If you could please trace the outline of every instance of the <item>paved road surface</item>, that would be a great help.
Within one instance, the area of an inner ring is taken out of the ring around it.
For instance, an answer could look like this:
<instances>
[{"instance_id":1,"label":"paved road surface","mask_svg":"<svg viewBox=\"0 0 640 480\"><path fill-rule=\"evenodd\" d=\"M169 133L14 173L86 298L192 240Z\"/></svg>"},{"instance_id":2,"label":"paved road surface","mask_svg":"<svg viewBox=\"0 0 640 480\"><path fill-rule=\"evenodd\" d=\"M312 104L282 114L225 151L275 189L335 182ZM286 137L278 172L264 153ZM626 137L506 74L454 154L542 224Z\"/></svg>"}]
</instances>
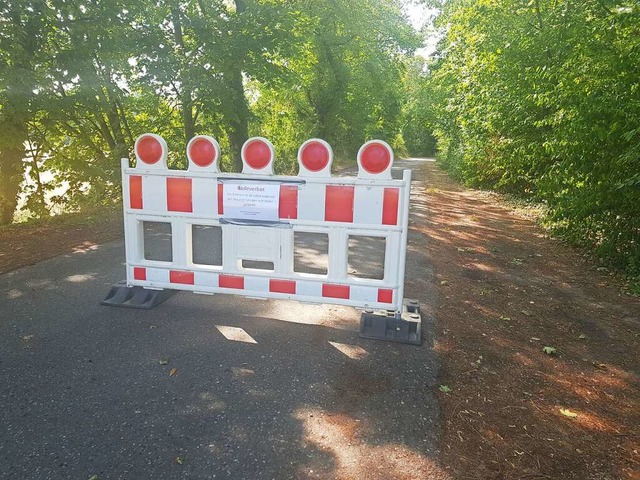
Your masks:
<instances>
[{"instance_id":1,"label":"paved road surface","mask_svg":"<svg viewBox=\"0 0 640 480\"><path fill-rule=\"evenodd\" d=\"M0 479L140 479L169 479L444 478L436 466L434 443L439 413L433 395L437 363L432 348L433 278L428 259L426 237L412 229L408 256L407 295L421 300L425 324L422 347L358 339L359 312L345 307L304 305L286 301L261 301L221 295L210 297L181 292L150 312L99 306L110 285L124 277L122 241L99 246L92 250L62 256L0 276ZM420 181L414 182L412 225L425 221L425 201ZM407 160L402 164L417 169L422 162Z\"/></svg>"}]
</instances>

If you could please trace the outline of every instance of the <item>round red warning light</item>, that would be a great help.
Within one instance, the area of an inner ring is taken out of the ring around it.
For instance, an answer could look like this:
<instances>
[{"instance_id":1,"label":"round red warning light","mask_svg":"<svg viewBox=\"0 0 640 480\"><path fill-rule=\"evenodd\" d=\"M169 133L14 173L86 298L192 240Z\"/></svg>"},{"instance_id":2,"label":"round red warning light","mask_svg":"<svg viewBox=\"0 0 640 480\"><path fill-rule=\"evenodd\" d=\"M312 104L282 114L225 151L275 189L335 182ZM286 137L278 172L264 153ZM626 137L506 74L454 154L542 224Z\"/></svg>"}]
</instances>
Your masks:
<instances>
[{"instance_id":1,"label":"round red warning light","mask_svg":"<svg viewBox=\"0 0 640 480\"><path fill-rule=\"evenodd\" d=\"M302 150L300 154L301 161L305 168L312 172L318 172L324 169L329 162L330 157L330 153L327 147L319 141L311 141L302 147Z\"/></svg>"},{"instance_id":2,"label":"round red warning light","mask_svg":"<svg viewBox=\"0 0 640 480\"><path fill-rule=\"evenodd\" d=\"M248 143L244 149L244 158L247 164L254 169L262 169L268 165L272 158L272 152L268 145L263 140L254 140Z\"/></svg>"},{"instance_id":3,"label":"round red warning light","mask_svg":"<svg viewBox=\"0 0 640 480\"><path fill-rule=\"evenodd\" d=\"M374 142L366 146L361 153L360 160L362 166L369 174L378 174L384 171L389 167L391 160L391 154L388 148L381 143Z\"/></svg>"},{"instance_id":4,"label":"round red warning light","mask_svg":"<svg viewBox=\"0 0 640 480\"><path fill-rule=\"evenodd\" d=\"M192 142L189 148L189 155L192 161L199 167L206 167L212 164L216 159L217 154L216 149L212 142L204 138L198 138Z\"/></svg>"},{"instance_id":5,"label":"round red warning light","mask_svg":"<svg viewBox=\"0 0 640 480\"><path fill-rule=\"evenodd\" d=\"M143 162L149 165L152 165L156 163L162 158L163 152L163 148L159 140L152 136L148 135L139 139L136 146L136 153L138 158Z\"/></svg>"}]
</instances>

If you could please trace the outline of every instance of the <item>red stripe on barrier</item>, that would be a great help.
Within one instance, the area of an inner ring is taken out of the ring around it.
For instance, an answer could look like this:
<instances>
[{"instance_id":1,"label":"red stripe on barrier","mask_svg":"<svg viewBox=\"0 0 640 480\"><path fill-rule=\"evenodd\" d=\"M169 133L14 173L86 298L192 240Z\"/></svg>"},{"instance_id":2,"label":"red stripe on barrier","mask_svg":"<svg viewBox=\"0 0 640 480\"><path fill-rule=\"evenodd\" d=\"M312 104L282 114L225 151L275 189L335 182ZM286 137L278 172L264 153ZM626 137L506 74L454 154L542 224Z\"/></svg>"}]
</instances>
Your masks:
<instances>
[{"instance_id":1,"label":"red stripe on barrier","mask_svg":"<svg viewBox=\"0 0 640 480\"><path fill-rule=\"evenodd\" d=\"M338 186L326 185L325 204L325 221L348 222L353 222L354 186Z\"/></svg>"},{"instance_id":2,"label":"red stripe on barrier","mask_svg":"<svg viewBox=\"0 0 640 480\"><path fill-rule=\"evenodd\" d=\"M142 184L142 176L129 176L129 192L130 208L135 209L143 209Z\"/></svg>"},{"instance_id":3,"label":"red stripe on barrier","mask_svg":"<svg viewBox=\"0 0 640 480\"><path fill-rule=\"evenodd\" d=\"M296 293L296 281L280 280L275 280L273 279L269 281L269 292L279 293L294 294Z\"/></svg>"},{"instance_id":4,"label":"red stripe on barrier","mask_svg":"<svg viewBox=\"0 0 640 480\"><path fill-rule=\"evenodd\" d=\"M189 178L166 178L167 196L167 211L188 212L192 212L192 180Z\"/></svg>"},{"instance_id":5,"label":"red stripe on barrier","mask_svg":"<svg viewBox=\"0 0 640 480\"><path fill-rule=\"evenodd\" d=\"M393 290L389 289L378 289L378 302L383 303L393 303Z\"/></svg>"},{"instance_id":6,"label":"red stripe on barrier","mask_svg":"<svg viewBox=\"0 0 640 480\"><path fill-rule=\"evenodd\" d=\"M399 188L384 188L383 206L382 219L382 224L387 225L397 225L398 218Z\"/></svg>"},{"instance_id":7,"label":"red stripe on barrier","mask_svg":"<svg viewBox=\"0 0 640 480\"><path fill-rule=\"evenodd\" d=\"M347 285L340 285L322 284L322 296L325 297L335 298L350 299L350 287Z\"/></svg>"},{"instance_id":8,"label":"red stripe on barrier","mask_svg":"<svg viewBox=\"0 0 640 480\"><path fill-rule=\"evenodd\" d=\"M298 186L291 186L283 185L280 187L279 208L279 218L288 219L297 219L298 201Z\"/></svg>"},{"instance_id":9,"label":"red stripe on barrier","mask_svg":"<svg viewBox=\"0 0 640 480\"><path fill-rule=\"evenodd\" d=\"M170 273L170 282L173 283L181 284L194 285L194 272L179 271L175 271L171 270Z\"/></svg>"},{"instance_id":10,"label":"red stripe on barrier","mask_svg":"<svg viewBox=\"0 0 640 480\"><path fill-rule=\"evenodd\" d=\"M240 276L220 275L219 278L219 287L226 288L240 289L244 289L244 277Z\"/></svg>"},{"instance_id":11,"label":"red stripe on barrier","mask_svg":"<svg viewBox=\"0 0 640 480\"><path fill-rule=\"evenodd\" d=\"M146 281L146 268L140 267L134 267L133 272L133 276L135 280L139 280Z\"/></svg>"},{"instance_id":12,"label":"red stripe on barrier","mask_svg":"<svg viewBox=\"0 0 640 480\"><path fill-rule=\"evenodd\" d=\"M224 211L223 204L223 188L224 188L222 183L218 183L217 193L218 207L218 213L219 215L223 215Z\"/></svg>"}]
</instances>

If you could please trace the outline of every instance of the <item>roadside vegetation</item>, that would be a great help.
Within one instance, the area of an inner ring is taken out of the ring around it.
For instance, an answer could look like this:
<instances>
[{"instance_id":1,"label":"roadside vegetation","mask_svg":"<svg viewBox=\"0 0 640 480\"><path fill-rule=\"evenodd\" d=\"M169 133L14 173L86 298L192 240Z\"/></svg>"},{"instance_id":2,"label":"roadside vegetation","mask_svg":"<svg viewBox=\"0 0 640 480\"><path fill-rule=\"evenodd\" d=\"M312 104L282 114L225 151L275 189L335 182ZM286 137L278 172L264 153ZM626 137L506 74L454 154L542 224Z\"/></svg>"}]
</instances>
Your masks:
<instances>
[{"instance_id":1,"label":"roadside vegetation","mask_svg":"<svg viewBox=\"0 0 640 480\"><path fill-rule=\"evenodd\" d=\"M136 136L149 131L163 135L170 148L169 164L175 169L186 166L185 144L196 134L211 134L222 144L222 169L239 171L241 146L250 135L268 136L276 148L276 170L280 173L295 172L297 147L309 137L324 137L333 147L338 157L353 159L360 145L370 138L384 138L400 153L406 153L403 137L405 82L408 72L421 66L413 61L413 51L422 44L420 36L410 25L400 0L211 0L207 1L169 0L132 2L87 0L8 0L0 8L0 225L14 222L18 203L30 217L48 216L51 210L76 210L117 201L120 193L120 158L130 156Z\"/></svg>"},{"instance_id":2,"label":"roadside vegetation","mask_svg":"<svg viewBox=\"0 0 640 480\"><path fill-rule=\"evenodd\" d=\"M430 111L442 165L468 185L507 192L544 205L546 212L543 223L555 233L575 244L584 246L637 279L640 275L640 71L640 4L632 0L587 0L579 2L548 0L515 1L511 0L476 1L451 0L438 3L442 11L437 21L443 35L435 58L417 90Z\"/></svg>"}]
</instances>

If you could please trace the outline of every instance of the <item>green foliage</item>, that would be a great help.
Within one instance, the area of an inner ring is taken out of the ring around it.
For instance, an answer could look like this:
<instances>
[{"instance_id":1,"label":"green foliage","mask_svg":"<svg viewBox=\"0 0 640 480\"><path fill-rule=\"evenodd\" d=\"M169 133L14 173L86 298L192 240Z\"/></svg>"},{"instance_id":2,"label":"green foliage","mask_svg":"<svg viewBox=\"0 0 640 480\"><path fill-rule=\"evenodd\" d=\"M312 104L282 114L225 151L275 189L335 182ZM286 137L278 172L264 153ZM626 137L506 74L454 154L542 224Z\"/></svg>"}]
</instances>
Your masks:
<instances>
[{"instance_id":1,"label":"green foliage","mask_svg":"<svg viewBox=\"0 0 640 480\"><path fill-rule=\"evenodd\" d=\"M254 110L258 118L259 130L278 140L278 145L283 145L283 154L288 158L293 158L301 142L310 137L323 138L331 144L338 158L354 159L358 149L367 139L378 138L387 141L396 148L404 146L400 138L403 97L402 76L407 56L420 44L417 35L406 22L401 11L401 2L394 0L382 2L371 0L343 0L328 2L301 0L290 2L290 8L295 11L296 25L292 47L295 53L287 59L286 85L276 84L265 85L262 80L256 88L261 93Z\"/></svg>"},{"instance_id":2,"label":"green foliage","mask_svg":"<svg viewBox=\"0 0 640 480\"><path fill-rule=\"evenodd\" d=\"M164 0L135 2L91 0L5 0L0 9L0 224L11 221L20 193L31 216L47 216L53 205L70 210L115 203L120 195L120 158L130 157L136 136L148 131L163 135L169 146L169 165L174 168L186 168L185 143L196 134L207 133L218 139L223 150L222 168L227 171L240 168L240 148L250 134L270 137L277 149L276 171L295 174L297 148L306 138L318 136L329 141L338 155L354 159L357 149L364 141L375 137L387 140L402 151L403 72L406 59L420 42L403 15L401 0L211 0Z\"/></svg>"},{"instance_id":3,"label":"green foliage","mask_svg":"<svg viewBox=\"0 0 640 480\"><path fill-rule=\"evenodd\" d=\"M437 61L431 66L432 96L437 99L435 128L440 158L446 167L469 184L515 193L544 202L548 207L550 227L575 243L589 247L633 275L640 274L640 105L637 99L640 90L640 5L634 0L587 0L583 2L492 0L452 0L444 4L439 21L446 34L441 44Z\"/></svg>"},{"instance_id":4,"label":"green foliage","mask_svg":"<svg viewBox=\"0 0 640 480\"><path fill-rule=\"evenodd\" d=\"M437 107L432 76L428 74L427 65L416 57L412 62L408 63L404 75L404 88L406 97L402 114L402 131L405 144L409 154L415 156L434 156L436 152L436 140L432 132L437 128L436 115Z\"/></svg>"},{"instance_id":5,"label":"green foliage","mask_svg":"<svg viewBox=\"0 0 640 480\"><path fill-rule=\"evenodd\" d=\"M36 92L42 74L37 67L43 60L41 54L42 48L46 41L46 24L48 17L48 9L43 1L34 0L21 2L5 1L0 7L0 225L10 222L16 206L24 168L22 160L25 154L25 143L27 139L27 123L34 115L38 108L38 99Z\"/></svg>"}]
</instances>

